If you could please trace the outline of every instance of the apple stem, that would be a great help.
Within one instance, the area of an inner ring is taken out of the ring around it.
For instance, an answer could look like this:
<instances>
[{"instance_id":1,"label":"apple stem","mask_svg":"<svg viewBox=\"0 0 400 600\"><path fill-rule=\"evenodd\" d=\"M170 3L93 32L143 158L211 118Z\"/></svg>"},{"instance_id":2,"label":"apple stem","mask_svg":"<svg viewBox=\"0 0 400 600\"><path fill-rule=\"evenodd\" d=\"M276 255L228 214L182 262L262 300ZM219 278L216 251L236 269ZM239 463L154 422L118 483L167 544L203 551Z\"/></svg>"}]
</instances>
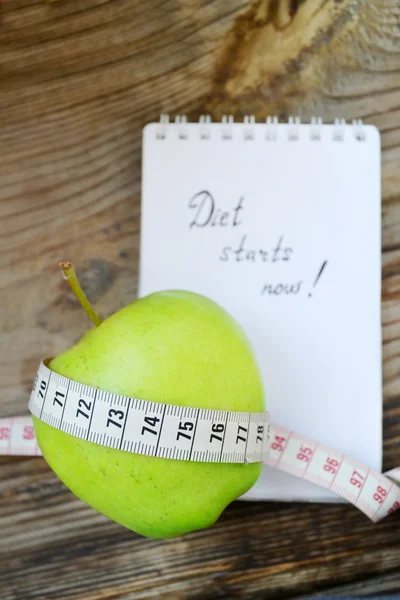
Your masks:
<instances>
[{"instance_id":1,"label":"apple stem","mask_svg":"<svg viewBox=\"0 0 400 600\"><path fill-rule=\"evenodd\" d=\"M67 261L61 261L59 264L63 272L64 279L68 282L74 294L86 313L96 326L97 327L102 323L102 319L94 310L82 289L79 282L77 277L73 266L71 262Z\"/></svg>"}]
</instances>

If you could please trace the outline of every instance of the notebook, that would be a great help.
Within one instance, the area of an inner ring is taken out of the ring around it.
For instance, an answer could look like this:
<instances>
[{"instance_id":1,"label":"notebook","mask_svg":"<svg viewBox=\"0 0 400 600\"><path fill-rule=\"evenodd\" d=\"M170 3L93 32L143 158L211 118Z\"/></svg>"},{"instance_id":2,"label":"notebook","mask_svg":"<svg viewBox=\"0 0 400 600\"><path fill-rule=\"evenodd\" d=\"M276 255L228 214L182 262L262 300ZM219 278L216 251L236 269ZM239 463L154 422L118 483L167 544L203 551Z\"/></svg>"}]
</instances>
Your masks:
<instances>
[{"instance_id":1,"label":"notebook","mask_svg":"<svg viewBox=\"0 0 400 600\"><path fill-rule=\"evenodd\" d=\"M228 117L214 124L205 116L197 123L189 123L179 116L173 123L163 116L160 122L146 125L143 135L142 212L140 279L139 296L163 289L179 288L205 294L223 306L239 321L249 337L262 372L271 420L330 446L380 470L382 459L382 388L381 365L381 246L380 137L376 128L357 121L347 124L340 120L324 125L319 118L305 125L292 118L285 124L272 117L260 124L250 117L239 123ZM243 498L262 500L331 501L337 498L330 492L265 466L258 482Z\"/></svg>"}]
</instances>

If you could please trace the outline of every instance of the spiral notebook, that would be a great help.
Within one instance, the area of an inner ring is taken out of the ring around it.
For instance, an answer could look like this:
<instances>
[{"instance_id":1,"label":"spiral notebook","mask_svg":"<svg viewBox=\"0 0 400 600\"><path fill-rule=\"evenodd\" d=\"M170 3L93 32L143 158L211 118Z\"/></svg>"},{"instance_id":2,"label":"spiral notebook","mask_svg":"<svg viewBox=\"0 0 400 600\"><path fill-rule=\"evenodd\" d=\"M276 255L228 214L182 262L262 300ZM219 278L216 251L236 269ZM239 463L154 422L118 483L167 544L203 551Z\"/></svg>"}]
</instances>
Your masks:
<instances>
[{"instance_id":1,"label":"spiral notebook","mask_svg":"<svg viewBox=\"0 0 400 600\"><path fill-rule=\"evenodd\" d=\"M360 122L324 124L318 119L303 125L295 118L284 124L271 117L261 124L248 117L240 124L228 118L214 124L205 116L196 124L179 117L172 123L164 116L160 122L145 126L143 138L143 165L140 296L162 289L179 288L205 294L224 306L243 326L253 346L264 380L268 409L273 421L336 448L380 471L382 456L381 325L380 140L377 128ZM265 466L261 478L244 498L273 500L334 501L332 493Z\"/></svg>"}]
</instances>

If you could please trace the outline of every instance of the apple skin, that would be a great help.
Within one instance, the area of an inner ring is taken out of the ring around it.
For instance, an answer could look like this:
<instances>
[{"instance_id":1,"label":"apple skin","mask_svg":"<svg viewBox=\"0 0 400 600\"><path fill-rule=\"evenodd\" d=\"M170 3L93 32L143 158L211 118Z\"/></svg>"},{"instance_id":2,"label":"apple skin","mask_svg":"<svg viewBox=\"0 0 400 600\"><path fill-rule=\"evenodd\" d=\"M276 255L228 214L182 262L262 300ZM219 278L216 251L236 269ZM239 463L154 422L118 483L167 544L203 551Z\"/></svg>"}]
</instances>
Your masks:
<instances>
[{"instance_id":1,"label":"apple skin","mask_svg":"<svg viewBox=\"0 0 400 600\"><path fill-rule=\"evenodd\" d=\"M118 394L188 407L259 412L265 410L264 393L261 376L249 342L237 322L217 304L203 296L189 292L172 290L152 294L135 301L108 318L98 327L88 331L77 344L52 360L49 366L53 371L87 385ZM225 464L190 462L150 457L109 448L70 436L34 418L35 431L43 456L55 473L75 495L111 519L141 535L156 538L169 538L211 526L227 505L250 489L259 477L262 464Z\"/></svg>"}]
</instances>

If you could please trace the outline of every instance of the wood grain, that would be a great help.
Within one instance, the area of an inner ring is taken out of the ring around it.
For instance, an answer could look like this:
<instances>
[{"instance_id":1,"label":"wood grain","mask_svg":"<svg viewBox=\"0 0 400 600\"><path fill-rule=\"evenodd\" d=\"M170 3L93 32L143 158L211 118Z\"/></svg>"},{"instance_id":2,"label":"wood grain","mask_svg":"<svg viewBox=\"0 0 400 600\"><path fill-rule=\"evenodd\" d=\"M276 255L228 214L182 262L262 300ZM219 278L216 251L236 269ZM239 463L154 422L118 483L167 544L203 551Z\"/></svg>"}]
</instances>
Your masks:
<instances>
[{"instance_id":1,"label":"wood grain","mask_svg":"<svg viewBox=\"0 0 400 600\"><path fill-rule=\"evenodd\" d=\"M400 8L397 0L141 0L60 0L51 4L37 0L4 0L0 9L0 174L1 259L0 416L27 413L27 396L40 356L56 354L79 338L88 324L58 273L57 262L64 258L75 262L89 295L102 315L108 315L136 297L140 224L140 174L141 128L164 112L187 114L191 120L208 111L217 120L223 113L258 116L298 114L307 121L314 113L329 121L338 116L363 119L378 126L382 135L382 302L384 398L384 465L387 469L400 463ZM400 592L400 517L395 516L374 527L351 507L314 505L234 503L212 529L165 542L142 539L102 517L77 499L54 477L42 459L1 459L0 464L0 598L7 600L211 599L276 599L308 597L325 590L331 593Z\"/></svg>"}]
</instances>

